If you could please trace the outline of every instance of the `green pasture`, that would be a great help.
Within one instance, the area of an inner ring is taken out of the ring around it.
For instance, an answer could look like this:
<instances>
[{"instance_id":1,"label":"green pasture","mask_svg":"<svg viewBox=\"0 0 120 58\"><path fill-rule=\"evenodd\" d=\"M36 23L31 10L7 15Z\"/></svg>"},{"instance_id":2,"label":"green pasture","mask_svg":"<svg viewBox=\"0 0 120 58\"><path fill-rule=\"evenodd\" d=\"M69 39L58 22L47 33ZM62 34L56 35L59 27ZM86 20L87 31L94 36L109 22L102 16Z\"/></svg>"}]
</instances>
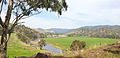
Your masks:
<instances>
[{"instance_id":1,"label":"green pasture","mask_svg":"<svg viewBox=\"0 0 120 58\"><path fill-rule=\"evenodd\" d=\"M68 50L72 42L75 40L85 41L86 43L86 48L97 47L106 45L114 43L119 40L120 40L120 39L114 39L104 38L100 38L86 37L61 37L59 38L49 38L45 39L47 42L52 44L59 48L66 50Z\"/></svg>"},{"instance_id":2,"label":"green pasture","mask_svg":"<svg viewBox=\"0 0 120 58\"><path fill-rule=\"evenodd\" d=\"M9 58L12 58L22 56L31 56L39 52L45 52L47 51L40 50L30 46L30 45L24 43L20 40L19 40L15 34L13 34L10 39L8 45L7 56L9 56Z\"/></svg>"}]
</instances>

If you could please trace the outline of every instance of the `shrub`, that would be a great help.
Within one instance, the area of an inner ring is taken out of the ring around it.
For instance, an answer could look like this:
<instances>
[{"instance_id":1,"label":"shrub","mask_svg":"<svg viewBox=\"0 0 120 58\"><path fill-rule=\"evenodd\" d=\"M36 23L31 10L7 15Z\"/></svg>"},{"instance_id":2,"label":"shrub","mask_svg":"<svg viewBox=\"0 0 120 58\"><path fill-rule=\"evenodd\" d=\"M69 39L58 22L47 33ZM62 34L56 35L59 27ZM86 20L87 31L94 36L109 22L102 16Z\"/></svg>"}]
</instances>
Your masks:
<instances>
[{"instance_id":1,"label":"shrub","mask_svg":"<svg viewBox=\"0 0 120 58\"><path fill-rule=\"evenodd\" d=\"M86 43L82 41L76 40L74 40L71 45L70 47L70 51L71 50L75 51L83 49L86 45Z\"/></svg>"},{"instance_id":2,"label":"shrub","mask_svg":"<svg viewBox=\"0 0 120 58\"><path fill-rule=\"evenodd\" d=\"M38 44L40 46L40 50L42 50L42 47L45 46L46 46L46 41L42 39L42 40L39 41Z\"/></svg>"}]
</instances>

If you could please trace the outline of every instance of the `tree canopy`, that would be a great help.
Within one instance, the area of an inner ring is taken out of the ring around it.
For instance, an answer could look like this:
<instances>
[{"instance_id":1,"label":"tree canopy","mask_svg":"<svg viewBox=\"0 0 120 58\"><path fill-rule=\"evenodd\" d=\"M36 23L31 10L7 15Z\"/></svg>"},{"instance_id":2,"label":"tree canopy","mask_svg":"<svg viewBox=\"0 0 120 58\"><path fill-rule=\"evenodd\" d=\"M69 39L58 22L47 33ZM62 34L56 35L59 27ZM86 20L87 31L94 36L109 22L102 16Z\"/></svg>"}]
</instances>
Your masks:
<instances>
[{"instance_id":1,"label":"tree canopy","mask_svg":"<svg viewBox=\"0 0 120 58\"><path fill-rule=\"evenodd\" d=\"M15 24L17 20L18 23L19 20L26 17L27 16L33 16L33 15L41 13L41 12L43 9L49 11L53 12L51 11L57 12L59 12L57 13L61 15L63 10L67 10L67 6L68 7L65 1L66 0L7 0L9 1L5 0L0 0L1 5L0 6L1 6L0 9L0 15L2 11L3 12L4 9L4 12L7 11L6 13L5 20L7 25L8 23L7 22L11 21L9 20L11 17L11 15L14 15L15 16L14 21ZM0 24L3 26L4 25L2 21L4 19L0 19Z\"/></svg>"}]
</instances>

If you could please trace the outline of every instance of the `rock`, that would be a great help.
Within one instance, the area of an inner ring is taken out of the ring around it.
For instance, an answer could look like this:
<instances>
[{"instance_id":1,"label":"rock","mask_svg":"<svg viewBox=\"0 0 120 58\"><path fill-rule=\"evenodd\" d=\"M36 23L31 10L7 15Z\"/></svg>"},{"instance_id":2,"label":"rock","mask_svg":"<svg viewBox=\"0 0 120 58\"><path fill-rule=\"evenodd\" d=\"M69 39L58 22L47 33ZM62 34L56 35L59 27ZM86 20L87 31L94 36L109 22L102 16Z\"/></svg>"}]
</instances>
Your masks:
<instances>
[{"instance_id":1,"label":"rock","mask_svg":"<svg viewBox=\"0 0 120 58\"><path fill-rule=\"evenodd\" d=\"M45 55L47 54L39 53L33 58L51 58L51 56Z\"/></svg>"},{"instance_id":2,"label":"rock","mask_svg":"<svg viewBox=\"0 0 120 58\"><path fill-rule=\"evenodd\" d=\"M26 56L18 57L19 58L51 58L51 56L43 53L37 53L37 54L30 57L24 57Z\"/></svg>"}]
</instances>

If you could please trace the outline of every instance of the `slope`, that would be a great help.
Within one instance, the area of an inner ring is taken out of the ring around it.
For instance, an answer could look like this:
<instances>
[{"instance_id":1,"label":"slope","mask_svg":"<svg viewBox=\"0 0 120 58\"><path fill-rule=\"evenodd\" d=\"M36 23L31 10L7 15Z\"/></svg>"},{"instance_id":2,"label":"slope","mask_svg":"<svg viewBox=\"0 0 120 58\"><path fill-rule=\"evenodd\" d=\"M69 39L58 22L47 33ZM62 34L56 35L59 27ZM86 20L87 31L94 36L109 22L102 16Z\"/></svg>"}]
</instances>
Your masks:
<instances>
[{"instance_id":1,"label":"slope","mask_svg":"<svg viewBox=\"0 0 120 58\"><path fill-rule=\"evenodd\" d=\"M102 25L98 26L90 26L82 27L72 32L66 34L71 37L73 36L78 37L93 37L106 38L112 38L119 39L120 37L120 26L116 25L113 26L107 25L100 26Z\"/></svg>"},{"instance_id":2,"label":"slope","mask_svg":"<svg viewBox=\"0 0 120 58\"><path fill-rule=\"evenodd\" d=\"M45 51L40 50L30 46L30 45L27 44L23 42L19 39L18 38L15 33L13 33L9 41L8 46L8 50L7 51L9 58L12 58L20 56L31 56L37 53L38 52L45 52Z\"/></svg>"}]
</instances>

